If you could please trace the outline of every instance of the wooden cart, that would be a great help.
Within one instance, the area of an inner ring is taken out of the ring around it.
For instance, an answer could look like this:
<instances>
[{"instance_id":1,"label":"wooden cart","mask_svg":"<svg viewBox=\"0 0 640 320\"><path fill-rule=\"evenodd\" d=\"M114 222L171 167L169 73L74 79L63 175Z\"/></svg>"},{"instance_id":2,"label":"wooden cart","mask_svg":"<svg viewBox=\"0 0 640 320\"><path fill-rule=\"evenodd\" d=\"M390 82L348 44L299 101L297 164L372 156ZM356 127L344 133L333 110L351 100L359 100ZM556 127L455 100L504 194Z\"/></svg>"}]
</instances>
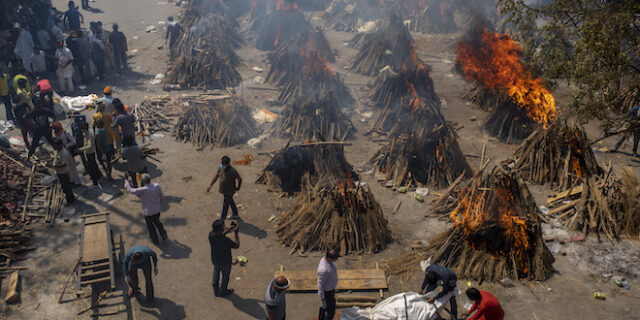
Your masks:
<instances>
[{"instance_id":1,"label":"wooden cart","mask_svg":"<svg viewBox=\"0 0 640 320\"><path fill-rule=\"evenodd\" d=\"M122 235L120 236L118 246L115 246L109 218L109 212L105 213L93 214L83 217L83 224L81 237L80 254L80 261L76 270L77 276L77 290L80 291L81 287L88 286L94 287L95 285L109 283L109 290L115 289L116 281L114 267L118 262L116 258L116 250L119 251L119 263L122 263L124 256Z\"/></svg>"}]
</instances>

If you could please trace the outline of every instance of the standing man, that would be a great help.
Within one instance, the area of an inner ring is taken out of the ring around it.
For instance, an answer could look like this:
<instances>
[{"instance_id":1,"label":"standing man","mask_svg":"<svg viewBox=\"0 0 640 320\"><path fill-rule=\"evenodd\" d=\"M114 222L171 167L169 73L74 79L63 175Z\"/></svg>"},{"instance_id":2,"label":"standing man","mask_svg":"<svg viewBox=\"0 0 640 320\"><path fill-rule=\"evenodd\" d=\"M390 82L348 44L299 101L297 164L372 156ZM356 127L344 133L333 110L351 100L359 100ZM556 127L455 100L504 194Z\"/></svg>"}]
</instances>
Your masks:
<instances>
[{"instance_id":1,"label":"standing man","mask_svg":"<svg viewBox=\"0 0 640 320\"><path fill-rule=\"evenodd\" d=\"M116 69L119 74L122 69L126 70L128 69L126 52L128 51L127 41L126 37L123 33L119 31L118 25L114 23L113 26L113 30L109 36L109 43L111 44L115 62Z\"/></svg>"},{"instance_id":2,"label":"standing man","mask_svg":"<svg viewBox=\"0 0 640 320\"><path fill-rule=\"evenodd\" d=\"M425 294L430 292L437 288L440 284L442 287L442 291L435 296L428 299L428 303L432 303L437 299L455 290L457 286L457 276L453 271L445 267L436 264L432 264L427 267L425 277L420 290L419 289L419 294ZM457 320L457 304L455 294L450 297L451 315L453 320Z\"/></svg>"},{"instance_id":3,"label":"standing man","mask_svg":"<svg viewBox=\"0 0 640 320\"><path fill-rule=\"evenodd\" d=\"M73 187L81 186L82 182L81 178L77 171L77 164L74 157L77 153L77 144L75 138L67 132L65 131L60 122L54 122L52 125L55 140L61 142L66 150L71 154L67 167L72 184Z\"/></svg>"},{"instance_id":4,"label":"standing man","mask_svg":"<svg viewBox=\"0 0 640 320\"><path fill-rule=\"evenodd\" d=\"M105 111L110 114L114 114L115 110L113 103L114 98L112 95L112 89L111 87L107 85L103 90L104 96L97 101L101 104L101 102L105 104Z\"/></svg>"},{"instance_id":5,"label":"standing man","mask_svg":"<svg viewBox=\"0 0 640 320\"><path fill-rule=\"evenodd\" d=\"M105 68L105 61L106 57L105 50L105 46L102 40L101 40L95 35L91 35L90 39L91 41L91 59L96 67L98 75L99 80L104 80Z\"/></svg>"},{"instance_id":6,"label":"standing man","mask_svg":"<svg viewBox=\"0 0 640 320\"><path fill-rule=\"evenodd\" d=\"M32 137L32 141L29 149L28 158L33 154L38 146L40 141L42 137L45 137L49 144L53 146L54 145L54 141L52 137L50 123L50 119L53 120L56 118L53 112L45 108L43 104L39 103L34 111L29 112L25 116L26 119L31 119L34 125L33 133ZM68 175L68 169L67 171L67 177Z\"/></svg>"},{"instance_id":7,"label":"standing man","mask_svg":"<svg viewBox=\"0 0 640 320\"><path fill-rule=\"evenodd\" d=\"M84 142L82 147L78 149L80 151L84 153L85 160L86 170L89 174L93 182L93 185L97 185L102 177L102 175L97 164L96 159L96 153L95 140L94 136L89 129L88 123L83 121L82 125L83 135Z\"/></svg>"},{"instance_id":8,"label":"standing man","mask_svg":"<svg viewBox=\"0 0 640 320\"><path fill-rule=\"evenodd\" d=\"M10 94L9 89L9 76L6 72L4 66L0 66L0 98L5 107L6 117L9 122L13 123L15 119L12 106Z\"/></svg>"},{"instance_id":9,"label":"standing man","mask_svg":"<svg viewBox=\"0 0 640 320\"><path fill-rule=\"evenodd\" d=\"M627 130L623 135L618 141L615 146L614 151L617 151L622 145L631 133L633 134L633 147L632 151L634 156L638 157L637 150L640 140L640 106L636 106L631 110L627 113L629 126Z\"/></svg>"},{"instance_id":10,"label":"standing man","mask_svg":"<svg viewBox=\"0 0 640 320\"><path fill-rule=\"evenodd\" d=\"M42 79L47 77L46 55L45 55L44 51L40 50L37 46L33 48L33 53L30 57L30 65L32 72L38 79Z\"/></svg>"},{"instance_id":11,"label":"standing man","mask_svg":"<svg viewBox=\"0 0 640 320\"><path fill-rule=\"evenodd\" d=\"M487 291L482 291L475 288L470 288L466 290L467 297L474 303L471 309L462 316L466 319L472 312L476 311L474 315L467 320L504 320L504 312L497 298Z\"/></svg>"},{"instance_id":12,"label":"standing man","mask_svg":"<svg viewBox=\"0 0 640 320\"><path fill-rule=\"evenodd\" d=\"M212 226L212 230L209 234L209 240L211 247L211 258L213 266L213 280L212 284L215 297L224 297L230 295L234 290L228 288L230 274L232 261L231 249L235 249L239 248L240 242L239 240L238 225L234 223L227 229L225 230L223 220L218 219L213 222ZM233 231L235 236L235 241L233 241L224 235L232 231ZM222 283L220 283L220 276L222 276Z\"/></svg>"},{"instance_id":13,"label":"standing man","mask_svg":"<svg viewBox=\"0 0 640 320\"><path fill-rule=\"evenodd\" d=\"M172 49L180 37L184 30L178 22L173 20L175 19L171 16L168 17L169 25L167 26L167 30L165 38L165 44L167 44L167 38L169 41L169 48Z\"/></svg>"},{"instance_id":14,"label":"standing man","mask_svg":"<svg viewBox=\"0 0 640 320\"><path fill-rule=\"evenodd\" d=\"M163 241L167 240L167 234L161 221L160 222L161 203L164 198L164 195L159 184L151 183L151 179L150 175L145 173L141 175L141 188L132 188L129 183L129 174L125 171L124 178L124 185L128 192L131 194L137 195L141 200L143 212L151 240L155 245L159 244L156 227Z\"/></svg>"},{"instance_id":15,"label":"standing man","mask_svg":"<svg viewBox=\"0 0 640 320\"><path fill-rule=\"evenodd\" d=\"M130 248L125 257L123 263L124 274L128 284L129 285L128 296L131 297L139 291L138 282L139 284L138 273L138 269L142 269L145 278L147 303L152 306L154 302L154 291L151 273L151 258L153 261L153 269L154 275L158 275L157 262L157 257L155 252L147 246L134 246Z\"/></svg>"},{"instance_id":16,"label":"standing man","mask_svg":"<svg viewBox=\"0 0 640 320\"><path fill-rule=\"evenodd\" d=\"M266 316L266 320L285 320L286 316L286 303L285 292L289 287L290 283L288 279L283 276L279 276L271 281L267 289L265 294Z\"/></svg>"},{"instance_id":17,"label":"standing man","mask_svg":"<svg viewBox=\"0 0 640 320\"><path fill-rule=\"evenodd\" d=\"M36 90L38 94L40 100L45 106L45 107L51 111L54 111L53 104L54 106L53 95L53 90L50 81L47 79L40 79L36 84Z\"/></svg>"},{"instance_id":18,"label":"standing man","mask_svg":"<svg viewBox=\"0 0 640 320\"><path fill-rule=\"evenodd\" d=\"M240 190L242 183L242 179L236 170L230 164L230 158L226 155L221 158L221 165L206 191L210 193L210 190L217 180L220 178L219 191L224 197L223 206L220 218L224 222L230 205L233 213L230 219L239 219L238 211L233 197L236 191ZM236 180L238 181L237 186L236 185Z\"/></svg>"},{"instance_id":19,"label":"standing man","mask_svg":"<svg viewBox=\"0 0 640 320\"><path fill-rule=\"evenodd\" d=\"M61 142L56 142L52 145L55 151L54 158L52 165L57 175L63 191L66 197L67 205L73 204L76 200L74 193L73 193L71 181L69 175L69 171L68 164L70 161L71 157L70 153L66 150Z\"/></svg>"},{"instance_id":20,"label":"standing man","mask_svg":"<svg viewBox=\"0 0 640 320\"><path fill-rule=\"evenodd\" d=\"M133 139L128 138L123 140L124 147L121 155L124 161L126 160L127 169L128 173L131 178L131 183L135 189L138 187L137 182L136 175L139 174L147 173L147 170L145 160L145 156L143 150L137 145Z\"/></svg>"},{"instance_id":21,"label":"standing man","mask_svg":"<svg viewBox=\"0 0 640 320\"><path fill-rule=\"evenodd\" d=\"M115 109L116 114L116 118L114 124L114 131L118 132L118 127L122 141L127 140L132 141L130 142L135 143L135 123L136 119L133 113L127 112L124 105L120 100L119 98L113 99L113 105Z\"/></svg>"},{"instance_id":22,"label":"standing man","mask_svg":"<svg viewBox=\"0 0 640 320\"><path fill-rule=\"evenodd\" d=\"M79 70L83 83L89 83L92 77L91 72L91 52L92 46L91 41L81 30L77 32L76 44L77 50L76 49L77 55L74 52L75 63Z\"/></svg>"},{"instance_id":23,"label":"standing man","mask_svg":"<svg viewBox=\"0 0 640 320\"><path fill-rule=\"evenodd\" d=\"M56 50L55 57L58 63L57 76L58 74L59 84L61 89L68 93L69 92L73 91L73 65L72 65L74 58L72 53L70 49L64 46L64 42L59 42Z\"/></svg>"},{"instance_id":24,"label":"standing man","mask_svg":"<svg viewBox=\"0 0 640 320\"><path fill-rule=\"evenodd\" d=\"M107 132L103 120L99 120L95 122L96 129L95 134L96 148L100 163L101 163L106 174L108 181L113 181L112 174L112 158L114 154L114 151L112 143L109 143L108 133Z\"/></svg>"},{"instance_id":25,"label":"standing man","mask_svg":"<svg viewBox=\"0 0 640 320\"><path fill-rule=\"evenodd\" d=\"M29 89L27 89L28 81L22 78L17 81L16 96L17 103L24 103L28 105L30 111L34 110L35 108L33 103L32 94L29 87Z\"/></svg>"},{"instance_id":26,"label":"standing man","mask_svg":"<svg viewBox=\"0 0 640 320\"><path fill-rule=\"evenodd\" d=\"M336 288L338 281L337 269L335 263L339 256L337 250L333 249L328 249L324 258L322 258L317 268L318 278L318 294L321 299L321 306L319 310L318 320L333 320L336 310L335 288Z\"/></svg>"},{"instance_id":27,"label":"standing man","mask_svg":"<svg viewBox=\"0 0 640 320\"><path fill-rule=\"evenodd\" d=\"M80 24L84 22L84 18L75 5L74 1L68 1L68 10L64 13L63 20L63 24L67 24L68 30L72 31L76 31L80 30Z\"/></svg>"}]
</instances>

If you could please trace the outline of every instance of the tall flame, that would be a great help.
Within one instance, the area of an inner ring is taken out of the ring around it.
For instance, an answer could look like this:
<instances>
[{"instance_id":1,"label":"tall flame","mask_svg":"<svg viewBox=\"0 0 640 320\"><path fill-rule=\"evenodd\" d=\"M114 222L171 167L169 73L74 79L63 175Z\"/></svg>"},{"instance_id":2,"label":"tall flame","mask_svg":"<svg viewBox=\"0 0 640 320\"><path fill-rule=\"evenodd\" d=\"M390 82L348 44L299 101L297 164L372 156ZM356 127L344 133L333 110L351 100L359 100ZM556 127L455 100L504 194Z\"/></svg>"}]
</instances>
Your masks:
<instances>
[{"instance_id":1,"label":"tall flame","mask_svg":"<svg viewBox=\"0 0 640 320\"><path fill-rule=\"evenodd\" d=\"M556 108L555 101L549 90L545 87L540 78L535 78L526 68L521 59L522 50L514 40L508 35L491 32L484 28L480 35L481 46L463 41L458 44L456 49L457 53L456 61L461 68L467 80L475 80L480 82L484 87L508 94L517 105L525 109L528 116L531 120L546 126L556 118Z\"/></svg>"}]
</instances>

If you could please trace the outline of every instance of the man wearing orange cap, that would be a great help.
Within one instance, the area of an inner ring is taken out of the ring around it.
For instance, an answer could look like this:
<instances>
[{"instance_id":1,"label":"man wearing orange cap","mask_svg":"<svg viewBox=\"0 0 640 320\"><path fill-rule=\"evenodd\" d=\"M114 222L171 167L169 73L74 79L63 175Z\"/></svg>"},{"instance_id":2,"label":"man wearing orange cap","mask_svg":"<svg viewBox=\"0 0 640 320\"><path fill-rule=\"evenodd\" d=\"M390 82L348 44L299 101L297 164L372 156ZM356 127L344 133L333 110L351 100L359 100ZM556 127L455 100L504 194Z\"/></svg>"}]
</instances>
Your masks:
<instances>
[{"instance_id":1,"label":"man wearing orange cap","mask_svg":"<svg viewBox=\"0 0 640 320\"><path fill-rule=\"evenodd\" d=\"M105 111L108 113L113 115L115 111L115 106L114 108L113 101L114 97L112 95L112 89L110 86L106 86L103 91L104 95L105 96L101 98L97 101L100 102L104 102L105 104Z\"/></svg>"}]
</instances>

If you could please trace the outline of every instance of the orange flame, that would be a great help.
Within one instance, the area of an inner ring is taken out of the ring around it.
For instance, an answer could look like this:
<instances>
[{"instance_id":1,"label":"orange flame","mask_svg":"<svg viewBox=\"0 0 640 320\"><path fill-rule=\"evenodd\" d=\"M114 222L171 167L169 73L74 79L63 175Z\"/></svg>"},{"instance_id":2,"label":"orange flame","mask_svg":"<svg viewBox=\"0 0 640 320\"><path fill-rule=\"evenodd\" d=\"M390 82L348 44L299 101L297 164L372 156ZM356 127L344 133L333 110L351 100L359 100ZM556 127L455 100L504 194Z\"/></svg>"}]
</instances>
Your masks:
<instances>
[{"instance_id":1,"label":"orange flame","mask_svg":"<svg viewBox=\"0 0 640 320\"><path fill-rule=\"evenodd\" d=\"M477 46L464 41L457 44L457 54L456 61L461 68L467 80L475 80L480 82L484 87L507 93L516 104L525 109L528 116L531 120L546 126L556 118L556 107L554 99L550 91L546 89L540 78L536 78L527 70L521 59L522 50L518 45L509 35L490 32L485 27L480 35L482 46Z\"/></svg>"}]
</instances>

